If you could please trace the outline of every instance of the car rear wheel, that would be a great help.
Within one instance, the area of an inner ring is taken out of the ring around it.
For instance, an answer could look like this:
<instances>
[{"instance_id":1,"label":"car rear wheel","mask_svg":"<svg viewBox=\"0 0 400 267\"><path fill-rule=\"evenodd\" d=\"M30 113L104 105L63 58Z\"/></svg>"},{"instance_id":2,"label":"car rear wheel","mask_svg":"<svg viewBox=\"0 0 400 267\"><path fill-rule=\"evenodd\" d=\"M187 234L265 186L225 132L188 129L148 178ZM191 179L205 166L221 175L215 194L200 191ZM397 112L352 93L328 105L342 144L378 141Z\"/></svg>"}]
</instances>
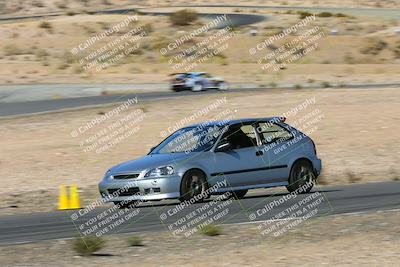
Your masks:
<instances>
[{"instance_id":1,"label":"car rear wheel","mask_svg":"<svg viewBox=\"0 0 400 267\"><path fill-rule=\"evenodd\" d=\"M178 199L181 201L187 201L193 198L196 202L200 202L204 199L208 197L206 193L207 187L208 189L208 184L205 176L204 173L199 170L190 170L183 176L181 186L181 197Z\"/></svg>"},{"instance_id":2,"label":"car rear wheel","mask_svg":"<svg viewBox=\"0 0 400 267\"><path fill-rule=\"evenodd\" d=\"M287 188L289 192L293 192L295 191L300 194L301 193L307 193L312 189L315 182L315 176L313 170L312 164L309 161L305 160L298 160L293 166L291 170L289 180L289 184Z\"/></svg>"},{"instance_id":3,"label":"car rear wheel","mask_svg":"<svg viewBox=\"0 0 400 267\"><path fill-rule=\"evenodd\" d=\"M248 190L238 190L236 191L232 191L231 194L232 192L232 197L236 199L240 199L245 198L243 197L247 194Z\"/></svg>"}]
</instances>

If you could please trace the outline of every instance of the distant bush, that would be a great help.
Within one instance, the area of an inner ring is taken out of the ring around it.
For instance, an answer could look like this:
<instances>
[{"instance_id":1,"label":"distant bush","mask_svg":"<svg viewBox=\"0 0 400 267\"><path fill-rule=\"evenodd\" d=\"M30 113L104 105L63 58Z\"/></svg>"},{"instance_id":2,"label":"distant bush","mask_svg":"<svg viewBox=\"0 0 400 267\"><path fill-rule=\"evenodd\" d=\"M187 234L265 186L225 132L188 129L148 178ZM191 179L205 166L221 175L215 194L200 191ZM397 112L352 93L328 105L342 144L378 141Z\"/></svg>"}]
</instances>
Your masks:
<instances>
[{"instance_id":1,"label":"distant bush","mask_svg":"<svg viewBox=\"0 0 400 267\"><path fill-rule=\"evenodd\" d=\"M388 45L385 41L377 39L378 38L369 38L364 44L364 46L360 48L360 51L362 54L375 55L379 54L382 50L386 48Z\"/></svg>"},{"instance_id":2,"label":"distant bush","mask_svg":"<svg viewBox=\"0 0 400 267\"><path fill-rule=\"evenodd\" d=\"M338 13L334 16L339 17L347 17L347 15L342 13Z\"/></svg>"},{"instance_id":3,"label":"distant bush","mask_svg":"<svg viewBox=\"0 0 400 267\"><path fill-rule=\"evenodd\" d=\"M313 14L309 12L305 11L299 11L297 12L298 14L300 19L303 19L309 16L312 16Z\"/></svg>"},{"instance_id":4,"label":"distant bush","mask_svg":"<svg viewBox=\"0 0 400 267\"><path fill-rule=\"evenodd\" d=\"M222 231L220 227L219 226L211 225L207 225L205 226L200 228L200 233L204 235L211 236L215 236L220 235Z\"/></svg>"},{"instance_id":5,"label":"distant bush","mask_svg":"<svg viewBox=\"0 0 400 267\"><path fill-rule=\"evenodd\" d=\"M66 15L69 16L74 16L75 14L75 12L71 11L66 12Z\"/></svg>"},{"instance_id":6,"label":"distant bush","mask_svg":"<svg viewBox=\"0 0 400 267\"><path fill-rule=\"evenodd\" d=\"M79 255L84 256L90 256L104 247L105 243L105 241L101 238L93 236L87 236L85 237L80 237L74 240L73 244L73 248Z\"/></svg>"},{"instance_id":7,"label":"distant bush","mask_svg":"<svg viewBox=\"0 0 400 267\"><path fill-rule=\"evenodd\" d=\"M45 21L44 21L39 24L39 28L46 29L51 29L52 27L52 26L49 22Z\"/></svg>"},{"instance_id":8,"label":"distant bush","mask_svg":"<svg viewBox=\"0 0 400 267\"><path fill-rule=\"evenodd\" d=\"M61 9L66 9L67 7L68 6L64 3L62 2L58 2L57 1L56 6Z\"/></svg>"},{"instance_id":9,"label":"distant bush","mask_svg":"<svg viewBox=\"0 0 400 267\"><path fill-rule=\"evenodd\" d=\"M143 28L144 32L148 35L154 31L152 24L148 23L144 25Z\"/></svg>"},{"instance_id":10,"label":"distant bush","mask_svg":"<svg viewBox=\"0 0 400 267\"><path fill-rule=\"evenodd\" d=\"M349 182L352 183L356 183L362 180L361 179L361 178L355 175L352 171L348 170L346 171L346 175L347 177Z\"/></svg>"},{"instance_id":11,"label":"distant bush","mask_svg":"<svg viewBox=\"0 0 400 267\"><path fill-rule=\"evenodd\" d=\"M128 239L128 244L131 246L143 246L142 239L141 241L140 237L136 236L133 236Z\"/></svg>"},{"instance_id":12,"label":"distant bush","mask_svg":"<svg viewBox=\"0 0 400 267\"><path fill-rule=\"evenodd\" d=\"M317 17L331 17L334 15L330 12L322 12L318 14L317 13Z\"/></svg>"},{"instance_id":13,"label":"distant bush","mask_svg":"<svg viewBox=\"0 0 400 267\"><path fill-rule=\"evenodd\" d=\"M189 25L194 22L198 19L198 15L196 11L195 11L184 9L171 14L169 18L172 24L178 26L184 26Z\"/></svg>"},{"instance_id":14,"label":"distant bush","mask_svg":"<svg viewBox=\"0 0 400 267\"><path fill-rule=\"evenodd\" d=\"M400 40L397 40L394 46L393 51L395 55L396 58L400 58Z\"/></svg>"},{"instance_id":15,"label":"distant bush","mask_svg":"<svg viewBox=\"0 0 400 267\"><path fill-rule=\"evenodd\" d=\"M37 59L42 60L47 59L45 58L49 55L46 50L42 49L38 49L37 51L36 49L35 55Z\"/></svg>"},{"instance_id":16,"label":"distant bush","mask_svg":"<svg viewBox=\"0 0 400 267\"><path fill-rule=\"evenodd\" d=\"M321 83L321 85L323 88L327 88L331 87L330 83L326 81L325 81Z\"/></svg>"},{"instance_id":17,"label":"distant bush","mask_svg":"<svg viewBox=\"0 0 400 267\"><path fill-rule=\"evenodd\" d=\"M4 52L4 55L9 56L15 55L19 55L24 54L23 50L21 50L18 46L14 45L7 45L3 48Z\"/></svg>"}]
</instances>

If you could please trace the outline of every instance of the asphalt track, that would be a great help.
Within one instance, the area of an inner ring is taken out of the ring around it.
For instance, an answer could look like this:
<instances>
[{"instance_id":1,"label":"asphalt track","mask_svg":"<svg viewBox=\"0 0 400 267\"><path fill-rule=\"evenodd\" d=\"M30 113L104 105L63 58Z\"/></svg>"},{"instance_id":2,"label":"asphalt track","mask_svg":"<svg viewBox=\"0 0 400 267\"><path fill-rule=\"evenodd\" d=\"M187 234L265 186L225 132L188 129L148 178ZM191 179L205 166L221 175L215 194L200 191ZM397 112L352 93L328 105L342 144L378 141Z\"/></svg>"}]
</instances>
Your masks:
<instances>
[{"instance_id":1,"label":"asphalt track","mask_svg":"<svg viewBox=\"0 0 400 267\"><path fill-rule=\"evenodd\" d=\"M266 190L261 190L247 196L243 200L221 201L216 201L209 200L205 203L191 204L176 212L178 201L172 200L168 201L143 203L137 209L126 210L124 215L132 214L128 220L108 232L113 234L122 233L157 231L168 231L172 234L176 228L174 225L180 218L189 218L191 214L207 204L211 206L197 213L198 217L220 205L226 205L222 208L229 210L224 216L214 222L218 224L241 224L250 222L258 224L265 220L274 219L274 223L281 221L289 216L290 214L277 218L278 214L289 209L302 202L304 206L313 202L304 202L308 199L313 199L317 195L321 200L316 207L318 211L310 219L320 216L326 216L338 214L359 213L400 209L400 182L384 182L355 185L317 187L307 194L299 195L295 198L291 198L281 203L282 199L289 196L285 189L273 195ZM70 217L78 211L57 211L46 213L38 213L0 217L0 245L7 245L42 241L47 240L76 237L83 234L88 228L83 227L81 232L80 226L99 216L113 206L100 206L83 216L79 216L75 221ZM263 214L261 209L274 201L279 204ZM165 218L160 214L171 214L163 221L160 217ZM251 218L252 214L258 214L252 222ZM93 227L94 223L88 226ZM112 213L107 215L111 217Z\"/></svg>"},{"instance_id":2,"label":"asphalt track","mask_svg":"<svg viewBox=\"0 0 400 267\"><path fill-rule=\"evenodd\" d=\"M158 92L151 92L124 94L98 95L93 96L75 97L56 99L47 99L34 101L12 102L2 102L0 96L0 118L5 117L9 117L32 114L36 114L88 107L98 106L126 101L127 99L137 97L139 102L175 98L183 98L189 96L199 96L210 94L232 93L239 92L257 92L269 90L273 90L276 88L247 87L243 88L239 88L226 91L211 90L199 92L184 91L178 93L170 91ZM396 89L400 88L400 84L396 83L386 83L384 84L352 84L346 85L346 88L361 89L370 89L387 88ZM280 86L279 89L293 89L292 85ZM318 88L318 86L303 87L308 89ZM51 89L52 85L46 85ZM70 85L74 87L78 85ZM83 84L82 88L86 88Z\"/></svg>"}]
</instances>

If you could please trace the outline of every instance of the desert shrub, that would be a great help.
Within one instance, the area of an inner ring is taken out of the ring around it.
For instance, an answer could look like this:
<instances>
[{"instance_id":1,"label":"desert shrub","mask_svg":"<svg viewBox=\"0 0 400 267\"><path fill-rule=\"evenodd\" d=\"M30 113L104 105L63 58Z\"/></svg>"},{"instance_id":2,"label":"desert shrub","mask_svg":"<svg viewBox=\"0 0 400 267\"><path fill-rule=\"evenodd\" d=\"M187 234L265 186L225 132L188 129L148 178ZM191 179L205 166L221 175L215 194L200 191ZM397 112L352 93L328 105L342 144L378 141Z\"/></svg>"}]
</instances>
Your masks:
<instances>
[{"instance_id":1,"label":"desert shrub","mask_svg":"<svg viewBox=\"0 0 400 267\"><path fill-rule=\"evenodd\" d=\"M52 27L52 26L49 22L45 21L44 21L39 24L39 28L46 29L51 29Z\"/></svg>"},{"instance_id":2,"label":"desert shrub","mask_svg":"<svg viewBox=\"0 0 400 267\"><path fill-rule=\"evenodd\" d=\"M62 54L61 59L67 64L72 64L76 62L76 58L68 51L66 51Z\"/></svg>"},{"instance_id":3,"label":"desert shrub","mask_svg":"<svg viewBox=\"0 0 400 267\"><path fill-rule=\"evenodd\" d=\"M46 50L42 49L37 49L35 53L36 58L40 60L47 59L45 58L49 55Z\"/></svg>"},{"instance_id":4,"label":"desert shrub","mask_svg":"<svg viewBox=\"0 0 400 267\"><path fill-rule=\"evenodd\" d=\"M322 12L316 15L319 17L331 17L334 15L332 13L328 12Z\"/></svg>"},{"instance_id":5,"label":"desert shrub","mask_svg":"<svg viewBox=\"0 0 400 267\"><path fill-rule=\"evenodd\" d=\"M377 39L378 38L370 38L366 40L363 47L360 48L360 51L362 54L375 55L379 54L382 50L386 48L388 45L385 41Z\"/></svg>"},{"instance_id":6,"label":"desert shrub","mask_svg":"<svg viewBox=\"0 0 400 267\"><path fill-rule=\"evenodd\" d=\"M153 24L148 23L142 26L142 27L146 34L148 34L148 35L154 31L152 25Z\"/></svg>"},{"instance_id":7,"label":"desert shrub","mask_svg":"<svg viewBox=\"0 0 400 267\"><path fill-rule=\"evenodd\" d=\"M131 246L143 246L142 239L141 241L140 237L136 236L133 236L128 239L128 244Z\"/></svg>"},{"instance_id":8,"label":"desert shrub","mask_svg":"<svg viewBox=\"0 0 400 267\"><path fill-rule=\"evenodd\" d=\"M189 25L198 19L198 15L196 11L188 10L189 9L184 9L171 14L169 18L172 24L176 26L184 26Z\"/></svg>"},{"instance_id":9,"label":"desert shrub","mask_svg":"<svg viewBox=\"0 0 400 267\"><path fill-rule=\"evenodd\" d=\"M70 67L70 65L66 63L62 63L58 65L57 68L57 69L62 70L64 70Z\"/></svg>"},{"instance_id":10,"label":"desert shrub","mask_svg":"<svg viewBox=\"0 0 400 267\"><path fill-rule=\"evenodd\" d=\"M200 228L200 233L207 236L215 236L220 235L222 231L221 227L215 225L211 225L211 224Z\"/></svg>"},{"instance_id":11,"label":"desert shrub","mask_svg":"<svg viewBox=\"0 0 400 267\"><path fill-rule=\"evenodd\" d=\"M82 256L90 256L104 247L105 243L105 241L101 238L93 236L87 236L85 237L80 237L75 239L73 243L73 248L75 252Z\"/></svg>"},{"instance_id":12,"label":"desert shrub","mask_svg":"<svg viewBox=\"0 0 400 267\"><path fill-rule=\"evenodd\" d=\"M67 5L65 3L61 2L57 2L56 5L59 9L66 9L67 7Z\"/></svg>"},{"instance_id":13,"label":"desert shrub","mask_svg":"<svg viewBox=\"0 0 400 267\"><path fill-rule=\"evenodd\" d=\"M397 40L394 45L393 49L392 49L394 54L395 54L396 59L397 58L400 58L400 40Z\"/></svg>"},{"instance_id":14,"label":"desert shrub","mask_svg":"<svg viewBox=\"0 0 400 267\"><path fill-rule=\"evenodd\" d=\"M4 54L4 55L9 56L16 55L20 55L24 53L23 50L18 47L19 46L13 45L7 45L3 48Z\"/></svg>"},{"instance_id":15,"label":"desert shrub","mask_svg":"<svg viewBox=\"0 0 400 267\"><path fill-rule=\"evenodd\" d=\"M45 6L41 1L37 0L36 0L32 2L32 6L41 8Z\"/></svg>"},{"instance_id":16,"label":"desert shrub","mask_svg":"<svg viewBox=\"0 0 400 267\"><path fill-rule=\"evenodd\" d=\"M352 183L356 183L362 180L360 179L362 178L360 178L353 173L352 171L348 170L346 171L346 175L347 177L349 182Z\"/></svg>"},{"instance_id":17,"label":"desert shrub","mask_svg":"<svg viewBox=\"0 0 400 267\"><path fill-rule=\"evenodd\" d=\"M334 16L339 17L347 17L347 15L342 13L338 13Z\"/></svg>"},{"instance_id":18,"label":"desert shrub","mask_svg":"<svg viewBox=\"0 0 400 267\"><path fill-rule=\"evenodd\" d=\"M321 83L321 85L323 88L327 88L331 87L330 83L326 81L325 81Z\"/></svg>"},{"instance_id":19,"label":"desert shrub","mask_svg":"<svg viewBox=\"0 0 400 267\"><path fill-rule=\"evenodd\" d=\"M344 56L344 62L347 64L354 64L356 63L355 59L352 55L351 53L346 53Z\"/></svg>"},{"instance_id":20,"label":"desert shrub","mask_svg":"<svg viewBox=\"0 0 400 267\"><path fill-rule=\"evenodd\" d=\"M303 19L309 16L312 16L313 14L309 12L305 11L299 11L297 12L298 14L300 19Z\"/></svg>"},{"instance_id":21,"label":"desert shrub","mask_svg":"<svg viewBox=\"0 0 400 267\"><path fill-rule=\"evenodd\" d=\"M71 11L66 12L66 15L69 16L74 16L75 14L75 12Z\"/></svg>"}]
</instances>

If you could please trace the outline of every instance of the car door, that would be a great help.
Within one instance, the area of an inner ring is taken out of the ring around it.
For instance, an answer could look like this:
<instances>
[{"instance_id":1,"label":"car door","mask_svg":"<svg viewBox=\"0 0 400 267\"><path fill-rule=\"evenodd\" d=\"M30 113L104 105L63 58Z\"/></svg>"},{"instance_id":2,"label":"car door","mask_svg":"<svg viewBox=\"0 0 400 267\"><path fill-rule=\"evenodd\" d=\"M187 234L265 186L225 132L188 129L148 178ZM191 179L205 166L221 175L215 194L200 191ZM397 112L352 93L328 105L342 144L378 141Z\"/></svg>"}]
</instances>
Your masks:
<instances>
[{"instance_id":1,"label":"car door","mask_svg":"<svg viewBox=\"0 0 400 267\"><path fill-rule=\"evenodd\" d=\"M256 125L256 130L260 138L262 145L261 150L263 153L263 158L268 168L264 180L266 183L287 182L290 170L289 161L293 148L288 142L294 138L294 132L291 132L283 126L273 122L259 122L257 126Z\"/></svg>"},{"instance_id":2,"label":"car door","mask_svg":"<svg viewBox=\"0 0 400 267\"><path fill-rule=\"evenodd\" d=\"M231 125L221 138L220 143L228 141L232 146L232 150L221 152L214 152L213 165L212 167L211 178L218 176L220 181L222 175L226 180L230 187L245 186L250 186L256 184L265 177L265 169L266 163L260 152L259 154L260 146L259 148L260 141L255 131L254 122Z\"/></svg>"}]
</instances>

